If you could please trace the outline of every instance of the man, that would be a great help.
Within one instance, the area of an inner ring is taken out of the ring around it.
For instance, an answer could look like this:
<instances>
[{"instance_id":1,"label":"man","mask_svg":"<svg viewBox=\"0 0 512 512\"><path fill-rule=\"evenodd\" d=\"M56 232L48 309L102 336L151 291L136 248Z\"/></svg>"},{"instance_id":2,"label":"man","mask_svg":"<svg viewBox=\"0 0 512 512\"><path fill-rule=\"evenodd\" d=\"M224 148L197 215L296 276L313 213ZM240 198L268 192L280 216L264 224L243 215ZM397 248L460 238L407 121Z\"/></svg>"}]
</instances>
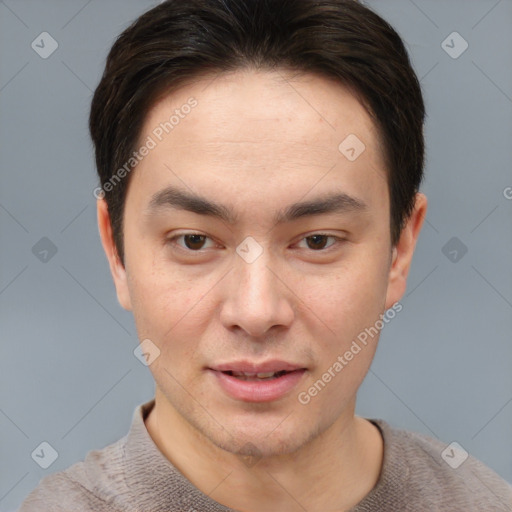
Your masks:
<instances>
[{"instance_id":1,"label":"man","mask_svg":"<svg viewBox=\"0 0 512 512\"><path fill-rule=\"evenodd\" d=\"M380 329L400 308L412 257L426 212L427 198L419 192L424 160L423 122L425 113L420 87L400 38L384 20L354 0L174 0L163 3L141 16L114 44L92 103L90 127L101 186L96 190L99 230L121 305L134 314L142 352L156 382L155 399L137 408L128 435L63 472L46 477L24 502L20 511L47 510L142 511L299 511L512 510L512 487L472 456L455 470L440 458L446 444L416 433L395 429L384 421L355 417L356 394L372 362Z\"/></svg>"}]
</instances>

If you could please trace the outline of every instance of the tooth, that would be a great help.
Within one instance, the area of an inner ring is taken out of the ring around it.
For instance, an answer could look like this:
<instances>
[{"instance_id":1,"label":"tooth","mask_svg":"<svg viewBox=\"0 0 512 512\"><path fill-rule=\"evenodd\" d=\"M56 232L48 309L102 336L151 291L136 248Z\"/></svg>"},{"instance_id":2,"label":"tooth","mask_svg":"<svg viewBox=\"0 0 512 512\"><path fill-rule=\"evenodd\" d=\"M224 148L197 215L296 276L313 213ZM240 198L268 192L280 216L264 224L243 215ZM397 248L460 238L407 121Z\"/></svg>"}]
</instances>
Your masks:
<instances>
[{"instance_id":1,"label":"tooth","mask_svg":"<svg viewBox=\"0 0 512 512\"><path fill-rule=\"evenodd\" d=\"M265 373L260 373L256 374L257 378L268 378L274 376L275 372L267 372Z\"/></svg>"},{"instance_id":2,"label":"tooth","mask_svg":"<svg viewBox=\"0 0 512 512\"><path fill-rule=\"evenodd\" d=\"M262 379L274 377L277 372L267 372L253 373L245 372L231 371L232 375L236 377L247 379L248 378L253 379L255 378Z\"/></svg>"},{"instance_id":3,"label":"tooth","mask_svg":"<svg viewBox=\"0 0 512 512\"><path fill-rule=\"evenodd\" d=\"M237 371L232 371L233 376L240 377L253 377L257 375L254 373L241 372Z\"/></svg>"}]
</instances>

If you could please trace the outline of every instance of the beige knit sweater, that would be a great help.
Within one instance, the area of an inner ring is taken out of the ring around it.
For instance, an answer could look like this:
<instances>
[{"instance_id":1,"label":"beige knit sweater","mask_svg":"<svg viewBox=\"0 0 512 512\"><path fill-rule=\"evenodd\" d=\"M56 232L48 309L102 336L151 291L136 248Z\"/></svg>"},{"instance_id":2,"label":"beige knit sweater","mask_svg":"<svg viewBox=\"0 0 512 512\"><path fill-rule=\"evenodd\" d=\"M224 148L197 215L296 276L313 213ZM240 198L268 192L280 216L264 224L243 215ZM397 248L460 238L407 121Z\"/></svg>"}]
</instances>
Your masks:
<instances>
[{"instance_id":1,"label":"beige knit sweater","mask_svg":"<svg viewBox=\"0 0 512 512\"><path fill-rule=\"evenodd\" d=\"M22 504L18 512L73 512L77 511L112 512L235 512L206 496L180 473L161 453L147 432L144 419L154 404L152 400L136 408L130 430L126 436L103 449L89 452L84 461L75 464L63 471L44 477ZM384 421L371 419L380 428L384 442L384 459L380 477L375 487L351 512L399 512L403 511L426 512L434 511L467 512L512 512L512 486L480 462L470 456L456 470L446 462L453 453L447 451L444 460L441 455L447 446L439 441L420 434L394 428Z\"/></svg>"}]
</instances>

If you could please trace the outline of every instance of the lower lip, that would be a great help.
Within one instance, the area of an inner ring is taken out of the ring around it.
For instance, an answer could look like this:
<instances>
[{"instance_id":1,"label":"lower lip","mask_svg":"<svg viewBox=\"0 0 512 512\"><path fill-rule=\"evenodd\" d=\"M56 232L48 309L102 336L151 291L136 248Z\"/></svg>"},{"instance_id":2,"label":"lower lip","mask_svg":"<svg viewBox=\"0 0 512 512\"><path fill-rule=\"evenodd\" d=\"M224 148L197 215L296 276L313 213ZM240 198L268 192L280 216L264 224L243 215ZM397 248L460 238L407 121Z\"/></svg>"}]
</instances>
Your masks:
<instances>
[{"instance_id":1,"label":"lower lip","mask_svg":"<svg viewBox=\"0 0 512 512\"><path fill-rule=\"evenodd\" d=\"M291 391L299 382L302 378L306 370L302 369L286 373L280 377L272 379L256 381L257 380L242 380L224 373L220 371L210 370L215 376L222 389L230 396L235 399L250 402L268 402L276 400L282 397Z\"/></svg>"}]
</instances>

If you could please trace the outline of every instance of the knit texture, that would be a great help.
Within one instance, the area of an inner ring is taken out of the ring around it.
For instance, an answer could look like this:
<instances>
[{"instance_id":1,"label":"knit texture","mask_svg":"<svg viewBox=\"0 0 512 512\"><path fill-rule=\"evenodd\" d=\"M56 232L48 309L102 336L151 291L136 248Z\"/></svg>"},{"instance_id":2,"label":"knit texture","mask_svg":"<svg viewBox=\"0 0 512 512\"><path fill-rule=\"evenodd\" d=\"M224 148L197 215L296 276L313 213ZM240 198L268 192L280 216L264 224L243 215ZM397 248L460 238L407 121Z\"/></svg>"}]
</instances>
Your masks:
<instances>
[{"instance_id":1,"label":"knit texture","mask_svg":"<svg viewBox=\"0 0 512 512\"><path fill-rule=\"evenodd\" d=\"M238 512L216 502L199 490L177 470L159 450L148 433L144 420L154 404L152 400L135 408L131 428L126 436L102 449L90 451L83 461L76 463L65 470L44 477L22 504L18 512ZM455 470L440 457L446 445L437 440L421 434L394 428L381 419L368 419L381 430L384 443L384 458L379 480L370 493L348 512L415 512L419 511L482 512L512 512L512 486L479 461L470 456Z\"/></svg>"}]
</instances>

